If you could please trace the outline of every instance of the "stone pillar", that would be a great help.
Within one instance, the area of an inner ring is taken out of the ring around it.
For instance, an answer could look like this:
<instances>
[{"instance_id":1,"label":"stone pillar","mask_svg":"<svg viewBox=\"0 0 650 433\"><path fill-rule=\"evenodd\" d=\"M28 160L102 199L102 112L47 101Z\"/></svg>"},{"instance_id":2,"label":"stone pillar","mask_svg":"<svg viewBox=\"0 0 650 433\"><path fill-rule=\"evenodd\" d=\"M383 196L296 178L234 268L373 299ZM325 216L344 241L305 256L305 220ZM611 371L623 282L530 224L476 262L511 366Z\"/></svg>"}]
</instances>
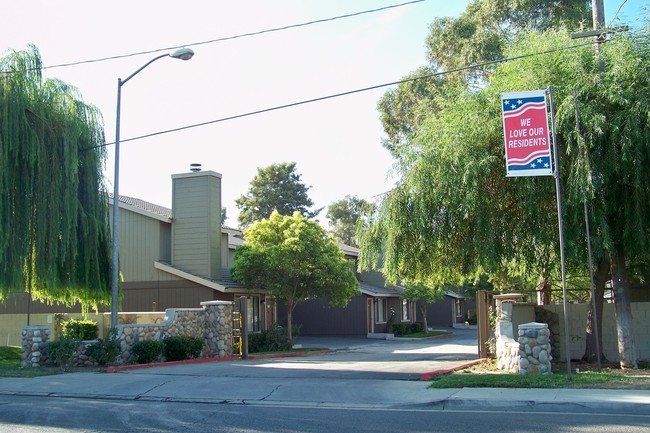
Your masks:
<instances>
[{"instance_id":1,"label":"stone pillar","mask_svg":"<svg viewBox=\"0 0 650 433\"><path fill-rule=\"evenodd\" d=\"M48 326L26 326L22 328L22 354L21 367L38 367L46 362L45 347L50 338L50 330Z\"/></svg>"},{"instance_id":2,"label":"stone pillar","mask_svg":"<svg viewBox=\"0 0 650 433\"><path fill-rule=\"evenodd\" d=\"M200 303L205 309L205 351L204 356L211 357L219 357L232 356L233 346L232 347L233 339L233 302L227 301L208 301Z\"/></svg>"},{"instance_id":3,"label":"stone pillar","mask_svg":"<svg viewBox=\"0 0 650 433\"><path fill-rule=\"evenodd\" d=\"M531 374L540 374L545 375L552 374L551 362L552 358L551 353L550 332L546 323L531 322L519 326L518 334L519 350L519 373L523 375Z\"/></svg>"}]
</instances>

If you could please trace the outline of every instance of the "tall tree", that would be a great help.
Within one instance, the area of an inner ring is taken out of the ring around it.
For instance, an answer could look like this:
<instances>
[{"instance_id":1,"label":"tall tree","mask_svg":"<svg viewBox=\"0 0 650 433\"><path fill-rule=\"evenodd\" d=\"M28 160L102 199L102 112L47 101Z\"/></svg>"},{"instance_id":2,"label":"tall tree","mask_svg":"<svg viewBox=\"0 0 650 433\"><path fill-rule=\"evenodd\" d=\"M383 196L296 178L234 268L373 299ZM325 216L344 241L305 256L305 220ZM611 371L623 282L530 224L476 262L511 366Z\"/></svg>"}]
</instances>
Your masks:
<instances>
[{"instance_id":1,"label":"tall tree","mask_svg":"<svg viewBox=\"0 0 650 433\"><path fill-rule=\"evenodd\" d=\"M0 298L14 292L28 292L32 298L51 303L60 302L69 305L80 302L85 309L100 303L108 304L110 293L110 239L108 223L108 198L103 180L102 169L105 160L104 135L101 116L96 108L85 103L75 88L55 79L42 79L40 54L34 45L29 50L10 53L0 60Z\"/></svg>"},{"instance_id":2,"label":"tall tree","mask_svg":"<svg viewBox=\"0 0 650 433\"><path fill-rule=\"evenodd\" d=\"M247 194L239 197L235 202L240 212L238 220L241 227L249 227L253 222L268 218L274 210L283 215L292 215L296 210L308 218L315 218L323 208L312 211L308 210L314 204L308 196L309 187L302 183L300 174L296 173L296 162L273 164L265 168L258 168L258 174L251 180L251 185Z\"/></svg>"},{"instance_id":3,"label":"tall tree","mask_svg":"<svg viewBox=\"0 0 650 433\"><path fill-rule=\"evenodd\" d=\"M327 213L327 217L330 227L330 231L336 239L345 244L356 247L355 235L357 223L366 216L371 214L375 211L375 206L367 201L356 196L347 195L344 199L340 200L329 205Z\"/></svg>"},{"instance_id":4,"label":"tall tree","mask_svg":"<svg viewBox=\"0 0 650 433\"><path fill-rule=\"evenodd\" d=\"M267 294L286 304L287 308L287 326L289 339L292 339L292 313L298 303L317 298L326 298L331 305L345 306L352 296L359 294L359 284L352 270L353 264L346 259L336 243L317 222L309 220L297 211L291 216L284 216L274 211L268 219L257 221L244 231L245 243L236 250L232 270L233 278L248 287L265 289Z\"/></svg>"},{"instance_id":5,"label":"tall tree","mask_svg":"<svg viewBox=\"0 0 650 433\"><path fill-rule=\"evenodd\" d=\"M437 111L437 101L445 97L448 88L484 85L495 68L497 60L503 58L504 49L517 34L529 30L541 32L558 27L576 27L591 18L590 2L583 0L569 0L560 2L553 0L474 0L467 7L464 13L457 17L436 18L433 22L426 43L428 64L405 77L405 82L385 93L378 104L382 123L387 136L382 143L397 159L409 158L400 151L404 145L412 145L413 134L418 132L423 119ZM442 72L450 72L425 80L413 80L414 78Z\"/></svg>"},{"instance_id":6,"label":"tall tree","mask_svg":"<svg viewBox=\"0 0 650 433\"><path fill-rule=\"evenodd\" d=\"M642 168L650 157L649 95L650 87L647 37L625 36L614 39L602 48L606 69L600 76L590 46L524 58L497 66L484 88L461 90L439 103L440 109L425 119L413 140L411 163L403 169L404 182L388 195L376 219L365 232L361 243L363 263L377 262L380 254L384 256L384 270L389 278L432 284L462 279L464 275L476 276L483 272L491 276L504 272L531 277L545 269L558 280L558 249L554 186L546 178L504 178L500 92L537 89L553 84L560 152L560 175L564 185L565 231L568 273L583 274L586 265L583 208L585 199L590 202L595 261L607 260L610 264L616 297L621 367L636 367L635 345L632 332L626 276L629 271L647 269L647 250L650 228L650 175ZM524 33L504 49L505 56L514 57L548 51L568 45L568 32ZM584 108L581 113L583 135L576 134L574 89Z\"/></svg>"}]
</instances>

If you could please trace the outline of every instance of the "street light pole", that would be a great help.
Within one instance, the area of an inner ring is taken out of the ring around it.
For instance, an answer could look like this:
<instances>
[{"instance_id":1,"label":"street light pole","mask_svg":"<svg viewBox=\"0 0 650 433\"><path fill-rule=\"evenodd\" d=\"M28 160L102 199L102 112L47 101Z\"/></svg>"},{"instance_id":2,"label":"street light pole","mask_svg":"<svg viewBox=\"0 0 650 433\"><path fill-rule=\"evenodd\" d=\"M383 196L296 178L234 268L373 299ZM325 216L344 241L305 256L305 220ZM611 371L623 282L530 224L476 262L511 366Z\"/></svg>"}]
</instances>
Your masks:
<instances>
[{"instance_id":1,"label":"street light pole","mask_svg":"<svg viewBox=\"0 0 650 433\"><path fill-rule=\"evenodd\" d=\"M121 94L121 89L123 85L149 65L159 59L166 57L171 57L176 59L187 60L191 59L195 52L188 48L181 48L170 54L166 54L160 55L152 59L130 75L125 79L118 78L117 95L115 146L115 160L114 183L113 206L112 249L112 268L111 291L111 329L117 327L119 270L118 247L118 238L119 230L118 226L119 218L119 174L120 130Z\"/></svg>"}]
</instances>

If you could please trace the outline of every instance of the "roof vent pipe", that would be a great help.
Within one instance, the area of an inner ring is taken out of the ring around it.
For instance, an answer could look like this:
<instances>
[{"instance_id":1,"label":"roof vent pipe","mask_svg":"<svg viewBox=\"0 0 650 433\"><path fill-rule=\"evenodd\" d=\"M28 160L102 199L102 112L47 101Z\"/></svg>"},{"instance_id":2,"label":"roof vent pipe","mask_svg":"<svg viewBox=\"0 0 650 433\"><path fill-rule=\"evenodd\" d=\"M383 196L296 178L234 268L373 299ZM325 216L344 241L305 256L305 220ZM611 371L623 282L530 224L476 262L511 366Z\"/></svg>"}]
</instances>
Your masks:
<instances>
[{"instance_id":1,"label":"roof vent pipe","mask_svg":"<svg viewBox=\"0 0 650 433\"><path fill-rule=\"evenodd\" d=\"M202 170L202 165L199 163L191 163L190 166L190 171L194 172L198 172Z\"/></svg>"}]
</instances>

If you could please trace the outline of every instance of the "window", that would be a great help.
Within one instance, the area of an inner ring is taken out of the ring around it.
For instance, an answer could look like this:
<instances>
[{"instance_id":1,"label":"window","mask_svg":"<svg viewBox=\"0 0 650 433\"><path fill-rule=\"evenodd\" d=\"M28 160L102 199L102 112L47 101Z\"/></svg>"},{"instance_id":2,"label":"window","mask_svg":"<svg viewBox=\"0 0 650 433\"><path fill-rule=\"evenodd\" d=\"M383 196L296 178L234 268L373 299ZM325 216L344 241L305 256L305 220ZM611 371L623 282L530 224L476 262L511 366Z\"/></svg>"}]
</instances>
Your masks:
<instances>
[{"instance_id":1,"label":"window","mask_svg":"<svg viewBox=\"0 0 650 433\"><path fill-rule=\"evenodd\" d=\"M247 298L247 309L248 331L249 333L253 332L257 332L261 331L260 324L260 296L252 296Z\"/></svg>"},{"instance_id":2,"label":"window","mask_svg":"<svg viewBox=\"0 0 650 433\"><path fill-rule=\"evenodd\" d=\"M462 317L462 304L460 299L456 299L455 302L456 312L456 316L458 317Z\"/></svg>"},{"instance_id":3,"label":"window","mask_svg":"<svg viewBox=\"0 0 650 433\"><path fill-rule=\"evenodd\" d=\"M406 322L411 320L410 319L410 301L405 299L402 299L402 321Z\"/></svg>"},{"instance_id":4,"label":"window","mask_svg":"<svg viewBox=\"0 0 650 433\"><path fill-rule=\"evenodd\" d=\"M376 323L384 323L386 322L387 310L387 305L385 299L381 298L377 298L375 302L375 313Z\"/></svg>"}]
</instances>

